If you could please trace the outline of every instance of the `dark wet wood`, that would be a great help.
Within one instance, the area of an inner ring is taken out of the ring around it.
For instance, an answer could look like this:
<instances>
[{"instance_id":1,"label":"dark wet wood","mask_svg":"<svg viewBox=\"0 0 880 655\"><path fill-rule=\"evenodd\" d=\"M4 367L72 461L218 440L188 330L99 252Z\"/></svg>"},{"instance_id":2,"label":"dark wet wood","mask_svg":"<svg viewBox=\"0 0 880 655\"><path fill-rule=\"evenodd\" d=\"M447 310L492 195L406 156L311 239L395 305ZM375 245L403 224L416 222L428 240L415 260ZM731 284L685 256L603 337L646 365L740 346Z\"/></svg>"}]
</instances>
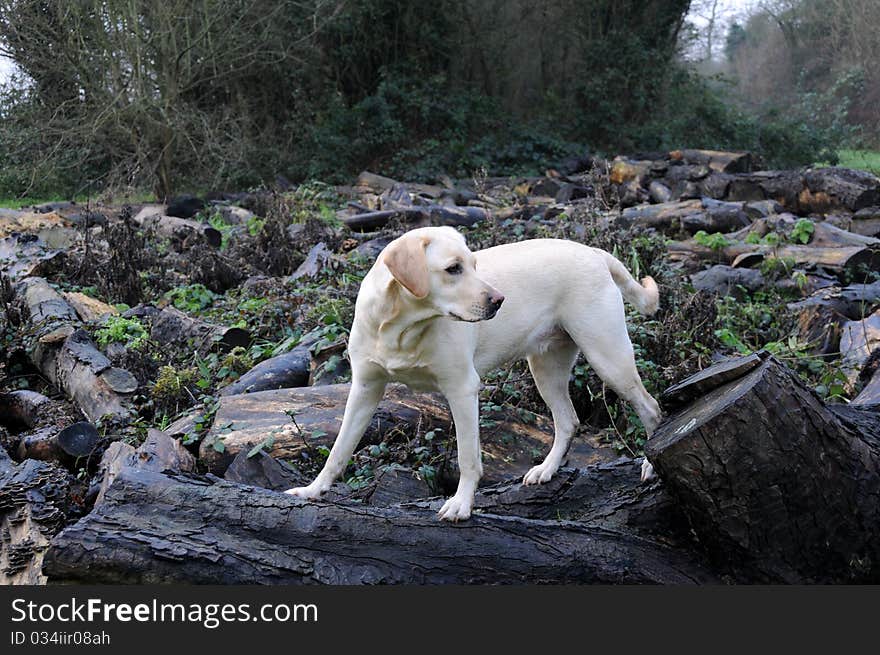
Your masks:
<instances>
[{"instance_id":1,"label":"dark wet wood","mask_svg":"<svg viewBox=\"0 0 880 655\"><path fill-rule=\"evenodd\" d=\"M691 584L717 581L716 577L679 550L619 531L566 521L547 521L484 513L458 525L440 522L432 509L392 507L384 508L305 502L288 495L222 481L207 481L126 468L111 486L101 506L55 538L43 567L52 582L127 583L318 584L365 584L660 583Z\"/></svg>"},{"instance_id":2,"label":"dark wet wood","mask_svg":"<svg viewBox=\"0 0 880 655\"><path fill-rule=\"evenodd\" d=\"M802 583L880 582L880 426L880 406L826 405L792 372L771 356L746 374L707 393L664 421L647 444L646 452L665 485L689 519L694 531L720 571L728 571L740 581Z\"/></svg>"}]
</instances>

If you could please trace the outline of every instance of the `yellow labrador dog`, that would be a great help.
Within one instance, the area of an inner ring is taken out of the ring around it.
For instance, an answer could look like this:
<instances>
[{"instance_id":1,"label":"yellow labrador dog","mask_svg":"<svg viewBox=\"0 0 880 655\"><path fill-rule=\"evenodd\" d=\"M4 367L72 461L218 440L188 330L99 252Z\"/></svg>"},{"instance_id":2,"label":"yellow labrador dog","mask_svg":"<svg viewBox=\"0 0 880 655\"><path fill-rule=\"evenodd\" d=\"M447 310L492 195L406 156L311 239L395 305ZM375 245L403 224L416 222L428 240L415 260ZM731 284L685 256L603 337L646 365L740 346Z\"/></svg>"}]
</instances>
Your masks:
<instances>
[{"instance_id":1,"label":"yellow labrador dog","mask_svg":"<svg viewBox=\"0 0 880 655\"><path fill-rule=\"evenodd\" d=\"M462 235L451 227L429 227L409 231L387 246L360 285L348 349L352 367L352 384L341 428L323 469L310 485L285 492L308 500L320 497L343 471L371 419L388 381L399 381L416 390L440 391L448 399L456 429L460 478L456 493L440 508L439 518L451 521L469 519L482 469L479 436L478 393L482 375L515 359L526 358L540 394L551 411L555 427L554 443L545 460L525 475L524 484L547 483L560 466L579 422L568 393L569 376L580 350L597 374L614 390L633 405L650 436L662 416L657 402L647 393L638 374L627 329L621 294L642 312L650 315L658 309L659 295L656 283L648 276L639 284L618 260L605 251L564 240L537 239L470 252ZM646 460L642 472L643 480L653 474Z\"/></svg>"}]
</instances>

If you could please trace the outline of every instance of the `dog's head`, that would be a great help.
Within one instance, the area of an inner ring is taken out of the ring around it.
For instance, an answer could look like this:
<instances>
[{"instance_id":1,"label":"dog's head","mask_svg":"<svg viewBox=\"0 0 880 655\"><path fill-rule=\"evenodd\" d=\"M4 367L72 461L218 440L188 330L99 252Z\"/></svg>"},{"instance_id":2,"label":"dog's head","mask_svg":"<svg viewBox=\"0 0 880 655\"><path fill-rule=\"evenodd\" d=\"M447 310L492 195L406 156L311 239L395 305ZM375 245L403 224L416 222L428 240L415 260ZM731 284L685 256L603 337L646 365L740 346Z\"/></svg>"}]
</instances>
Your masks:
<instances>
[{"instance_id":1,"label":"dog's head","mask_svg":"<svg viewBox=\"0 0 880 655\"><path fill-rule=\"evenodd\" d=\"M445 316L458 320L471 322L490 319L495 316L505 297L500 292L478 277L476 269L476 258L468 248L464 237L452 227L431 227L412 230L390 243L383 252L381 260L391 273L394 282L401 287L404 294L408 294L418 301L432 306Z\"/></svg>"}]
</instances>

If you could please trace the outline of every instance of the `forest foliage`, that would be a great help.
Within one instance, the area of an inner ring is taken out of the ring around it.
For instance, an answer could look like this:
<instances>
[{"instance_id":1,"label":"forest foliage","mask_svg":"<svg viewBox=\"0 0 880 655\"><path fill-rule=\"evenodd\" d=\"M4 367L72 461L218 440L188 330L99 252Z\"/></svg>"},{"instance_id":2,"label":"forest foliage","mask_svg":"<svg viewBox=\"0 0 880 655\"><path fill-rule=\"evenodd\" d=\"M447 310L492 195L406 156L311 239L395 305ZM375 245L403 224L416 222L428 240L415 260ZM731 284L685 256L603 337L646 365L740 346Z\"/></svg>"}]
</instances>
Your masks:
<instances>
[{"instance_id":1,"label":"forest foliage","mask_svg":"<svg viewBox=\"0 0 880 655\"><path fill-rule=\"evenodd\" d=\"M749 149L761 154L770 165L793 166L829 158L851 133L849 96L868 73L851 70L836 87L815 87L784 100L785 105L737 103L730 94L735 84L706 78L680 56L691 0L550 0L541 4L519 0L439 0L433 4L400 0L222 0L147 2L140 0L84 0L72 4L37 0L0 0L0 48L15 61L22 74L0 92L0 195L79 194L105 188L151 189L160 200L184 189L239 189L272 182L278 174L295 181L315 178L340 183L364 167L408 179L435 179L439 175L532 173L573 154L696 147ZM759 21L738 27L747 37L727 44L733 58L768 41L759 35ZM836 0L801 0L804 5Z\"/></svg>"}]
</instances>

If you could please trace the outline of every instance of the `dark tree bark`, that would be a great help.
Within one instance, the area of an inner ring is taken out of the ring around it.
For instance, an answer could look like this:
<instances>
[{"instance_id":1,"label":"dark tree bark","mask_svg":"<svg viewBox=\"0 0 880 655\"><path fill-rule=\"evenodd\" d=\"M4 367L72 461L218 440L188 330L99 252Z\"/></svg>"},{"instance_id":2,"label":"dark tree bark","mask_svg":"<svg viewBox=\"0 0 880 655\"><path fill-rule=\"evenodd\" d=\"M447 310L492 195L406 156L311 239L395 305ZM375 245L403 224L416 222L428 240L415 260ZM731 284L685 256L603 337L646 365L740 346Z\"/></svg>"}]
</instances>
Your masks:
<instances>
[{"instance_id":1,"label":"dark tree bark","mask_svg":"<svg viewBox=\"0 0 880 655\"><path fill-rule=\"evenodd\" d=\"M803 215L814 213L822 214L832 210L843 209L852 212L880 203L880 179L866 172L842 168L822 168L808 171L762 171L731 176L722 199L733 201L772 199L777 201L788 211Z\"/></svg>"},{"instance_id":2,"label":"dark tree bark","mask_svg":"<svg viewBox=\"0 0 880 655\"><path fill-rule=\"evenodd\" d=\"M309 348L300 346L290 352L262 361L231 384L221 390L220 395L224 396L268 390L306 386L309 382L312 358Z\"/></svg>"},{"instance_id":3,"label":"dark tree bark","mask_svg":"<svg viewBox=\"0 0 880 655\"><path fill-rule=\"evenodd\" d=\"M68 492L70 485L70 477L67 472L51 464L30 459L18 465L14 464L0 447L0 585L21 584L45 584L46 578L42 571L43 558L51 538L61 530L65 523L68 506Z\"/></svg>"},{"instance_id":4,"label":"dark tree bark","mask_svg":"<svg viewBox=\"0 0 880 655\"><path fill-rule=\"evenodd\" d=\"M767 356L759 365L688 404L663 422L645 448L650 460L689 519L696 534L718 566L744 581L801 583L880 582L880 428L880 408L872 406L827 405L775 359Z\"/></svg>"},{"instance_id":5,"label":"dark tree bark","mask_svg":"<svg viewBox=\"0 0 880 655\"><path fill-rule=\"evenodd\" d=\"M802 340L811 344L814 351L821 354L838 353L841 336L841 327L845 322L859 320L873 311L880 303L880 281L869 284L858 284L845 287L830 287L821 289L803 300L787 305L788 310L797 312L799 335Z\"/></svg>"},{"instance_id":6,"label":"dark tree bark","mask_svg":"<svg viewBox=\"0 0 880 655\"><path fill-rule=\"evenodd\" d=\"M417 227L433 225L438 226L465 226L470 227L488 218L490 214L487 210L479 207L461 207L437 205L427 205L423 206L414 206L368 212L354 215L343 216L342 220L351 229L357 231L373 231L383 227L394 218L401 218L412 227Z\"/></svg>"},{"instance_id":7,"label":"dark tree bark","mask_svg":"<svg viewBox=\"0 0 880 655\"><path fill-rule=\"evenodd\" d=\"M54 539L43 567L51 582L164 583L376 584L391 583L663 583L686 584L716 582L716 578L685 553L627 533L565 521L544 521L484 514L458 525L439 522L433 510L306 503L290 496L221 481L211 482L125 468L108 491L102 505Z\"/></svg>"}]
</instances>

